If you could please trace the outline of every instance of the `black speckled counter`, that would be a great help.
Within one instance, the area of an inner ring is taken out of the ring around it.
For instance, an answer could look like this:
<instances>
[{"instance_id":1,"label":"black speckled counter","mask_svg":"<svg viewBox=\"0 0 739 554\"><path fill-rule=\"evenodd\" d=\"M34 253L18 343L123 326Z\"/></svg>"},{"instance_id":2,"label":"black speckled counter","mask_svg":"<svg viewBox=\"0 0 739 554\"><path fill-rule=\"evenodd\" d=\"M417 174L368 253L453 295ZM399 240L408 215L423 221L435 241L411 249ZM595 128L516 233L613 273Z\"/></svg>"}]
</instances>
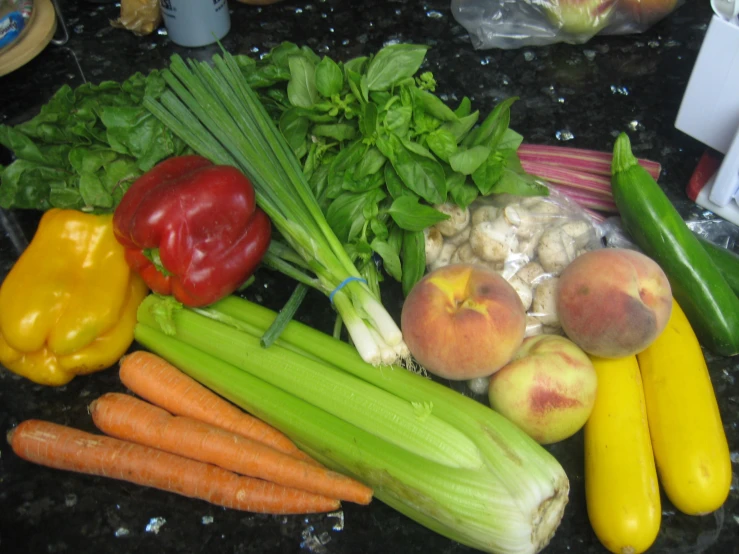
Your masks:
<instances>
[{"instance_id":1,"label":"black speckled counter","mask_svg":"<svg viewBox=\"0 0 739 554\"><path fill-rule=\"evenodd\" d=\"M531 142L556 144L563 138L571 146L610 150L618 131L629 130L636 154L663 163L662 186L685 214L698 213L686 198L683 189L704 147L674 128L677 110L711 14L708 0L690 0L665 20L641 36L595 38L584 46L559 45L508 51L474 51L465 30L452 19L448 0L351 2L339 0L284 2L259 9L231 1L232 29L223 44L232 52L260 55L285 39L341 60L373 52L391 40L430 44L426 67L436 75L439 93L452 101L467 95L484 114L502 97L520 96L513 108L511 125ZM375 500L368 508L347 504L339 514L304 517L271 517L223 510L202 502L128 484L45 469L19 460L0 440L0 554L76 553L81 554L134 553L288 554L306 551L317 554L464 553L473 551L429 531ZM71 37L66 46L48 46L35 60L0 81L0 121L14 121L31 115L60 85L125 78L134 72L163 67L172 53L209 58L215 47L190 50L174 46L162 31L142 38L108 25L119 13L115 4L60 0ZM739 551L739 493L736 476L739 460L739 359L710 358L711 372L733 455L734 485L726 505L715 514L699 517L681 516L663 497L663 522L660 536L650 552L731 554ZM124 390L114 369L74 380L65 387L50 389L31 384L0 368L0 431L4 432L20 421L35 416L93 431L85 406L103 392ZM584 504L582 434L551 447L571 478L572 493L565 517L546 553L606 553L590 529ZM0 276L8 271L24 238L31 238L38 213L6 213L0 244ZM249 296L278 309L291 289L284 279L262 271ZM325 331L330 323L328 302L311 296L298 315L300 319ZM396 291L389 290L387 305L400 306Z\"/></svg>"}]
</instances>

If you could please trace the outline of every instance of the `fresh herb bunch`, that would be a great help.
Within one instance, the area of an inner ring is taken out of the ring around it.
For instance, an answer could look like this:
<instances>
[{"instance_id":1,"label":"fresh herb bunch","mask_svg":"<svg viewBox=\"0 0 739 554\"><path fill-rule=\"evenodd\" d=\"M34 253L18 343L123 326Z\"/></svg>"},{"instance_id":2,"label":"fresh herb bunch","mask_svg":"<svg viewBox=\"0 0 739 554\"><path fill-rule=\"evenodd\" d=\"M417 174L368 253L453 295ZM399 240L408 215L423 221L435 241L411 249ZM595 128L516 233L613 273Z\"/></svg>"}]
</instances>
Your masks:
<instances>
[{"instance_id":1,"label":"fresh herb bunch","mask_svg":"<svg viewBox=\"0 0 739 554\"><path fill-rule=\"evenodd\" d=\"M509 128L510 108L516 98L504 99L482 122L466 96L454 110L434 94L436 83L431 72L420 72L428 46L398 43L383 48L373 56L356 58L343 63L315 54L310 48L284 42L258 61L244 55L237 58L248 83L260 93L260 98L298 158L329 223L362 274L376 291L382 276L372 258L379 256L388 275L402 283L405 294L425 274L424 229L448 217L433 207L448 202L465 208L479 196L505 192L520 195L546 195L548 190L523 171L516 152L523 137Z\"/></svg>"},{"instance_id":2,"label":"fresh herb bunch","mask_svg":"<svg viewBox=\"0 0 739 554\"><path fill-rule=\"evenodd\" d=\"M87 83L73 89L68 85L62 86L34 118L15 126L0 125L0 143L14 152L15 160L0 171L0 207L46 210L52 207L75 209L97 213L112 212L132 181L163 159L189 151L186 145L144 108L142 102L145 95L158 97L166 85L158 70L145 75L138 72L122 83L106 81L96 85Z\"/></svg>"}]
</instances>

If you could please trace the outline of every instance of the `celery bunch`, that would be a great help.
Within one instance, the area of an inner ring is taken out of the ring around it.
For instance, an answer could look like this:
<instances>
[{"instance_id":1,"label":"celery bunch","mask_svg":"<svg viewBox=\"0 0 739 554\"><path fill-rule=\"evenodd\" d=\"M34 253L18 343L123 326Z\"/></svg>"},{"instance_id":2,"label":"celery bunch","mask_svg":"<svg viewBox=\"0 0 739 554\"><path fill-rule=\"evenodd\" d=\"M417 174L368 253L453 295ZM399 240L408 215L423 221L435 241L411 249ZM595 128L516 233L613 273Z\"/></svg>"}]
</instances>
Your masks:
<instances>
[{"instance_id":1,"label":"celery bunch","mask_svg":"<svg viewBox=\"0 0 739 554\"><path fill-rule=\"evenodd\" d=\"M329 467L356 478L374 488L376 497L419 523L451 539L489 553L532 554L541 550L551 539L561 519L568 498L569 484L565 471L549 453L509 421L483 405L441 385L395 366L377 368L363 361L353 347L293 320L270 348L260 347L260 338L277 314L233 295L207 308L192 310L175 305L172 299L150 295L140 306L135 334L136 340L211 389L286 433L303 449Z\"/></svg>"}]
</instances>

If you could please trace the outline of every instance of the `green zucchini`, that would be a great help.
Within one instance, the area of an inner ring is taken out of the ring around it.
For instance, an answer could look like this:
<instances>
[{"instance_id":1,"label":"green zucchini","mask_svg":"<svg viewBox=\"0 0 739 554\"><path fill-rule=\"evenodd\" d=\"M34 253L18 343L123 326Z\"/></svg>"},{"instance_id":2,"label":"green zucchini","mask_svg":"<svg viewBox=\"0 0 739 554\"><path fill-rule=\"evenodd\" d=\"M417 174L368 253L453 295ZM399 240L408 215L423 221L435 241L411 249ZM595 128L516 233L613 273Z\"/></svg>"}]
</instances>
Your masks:
<instances>
[{"instance_id":1,"label":"green zucchini","mask_svg":"<svg viewBox=\"0 0 739 554\"><path fill-rule=\"evenodd\" d=\"M738 296L739 294L739 255L732 251L714 244L699 236L699 240L712 259L719 269L729 285Z\"/></svg>"},{"instance_id":2,"label":"green zucchini","mask_svg":"<svg viewBox=\"0 0 739 554\"><path fill-rule=\"evenodd\" d=\"M673 295L685 312L701 343L709 350L719 355L728 356L739 354L739 299L727 282L720 270L651 175L639 165L631 150L630 138L622 132L615 142L612 166L612 191L625 229L640 248L660 265L670 281Z\"/></svg>"}]
</instances>

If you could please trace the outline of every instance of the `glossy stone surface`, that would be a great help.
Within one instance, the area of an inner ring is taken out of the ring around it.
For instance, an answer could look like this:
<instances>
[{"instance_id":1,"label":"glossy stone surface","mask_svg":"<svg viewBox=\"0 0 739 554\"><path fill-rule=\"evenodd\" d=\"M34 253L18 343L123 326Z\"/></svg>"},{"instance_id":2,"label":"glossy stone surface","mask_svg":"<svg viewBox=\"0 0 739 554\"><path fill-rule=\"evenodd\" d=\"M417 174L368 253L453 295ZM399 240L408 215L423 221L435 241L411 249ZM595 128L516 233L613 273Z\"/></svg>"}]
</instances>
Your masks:
<instances>
[{"instance_id":1,"label":"glossy stone surface","mask_svg":"<svg viewBox=\"0 0 739 554\"><path fill-rule=\"evenodd\" d=\"M413 2L409 0L351 2L339 0L284 2L261 8L231 2L232 29L223 43L230 52L259 55L284 40L308 45L318 52L342 60L375 52L384 44L398 41L430 44L426 67L436 75L439 93L453 105L466 94L484 114L503 97L520 96L513 108L511 125L530 142L609 150L618 132L628 130L637 155L662 162L661 184L687 217L702 214L685 197L684 188L704 147L674 128L676 114L711 13L707 1L690 0L665 20L640 36L598 37L579 47L565 44L508 51L474 51L465 30L453 20L448 0ZM154 554L185 553L282 554L304 552L319 554L464 553L473 551L424 528L377 501L365 508L346 504L338 514L303 517L274 517L228 511L200 502L125 483L49 470L20 461L0 440L0 553ZM14 122L30 116L60 85L125 79L130 73L164 67L171 53L208 59L216 47L190 50L173 45L164 32L140 37L108 25L119 14L115 3L59 0L71 35L66 46L49 46L33 61L0 81L0 122ZM734 461L734 487L722 511L701 518L680 515L663 498L663 526L652 552L728 554L739 551L739 494L736 476L739 459L739 360L708 357ZM86 404L104 392L124 390L114 369L72 381L69 385L53 389L36 386L0 369L0 429L4 432L26 418L42 418L93 431ZM584 501L582 433L550 448L570 476L572 492L565 518L545 553L606 553L590 529ZM8 271L24 242L32 236L38 213L2 213L0 243L0 276ZM278 310L292 289L284 278L262 271L248 295ZM301 320L328 332L333 321L327 300L312 294L298 315ZM399 291L389 286L386 301L394 315L399 313Z\"/></svg>"}]
</instances>

